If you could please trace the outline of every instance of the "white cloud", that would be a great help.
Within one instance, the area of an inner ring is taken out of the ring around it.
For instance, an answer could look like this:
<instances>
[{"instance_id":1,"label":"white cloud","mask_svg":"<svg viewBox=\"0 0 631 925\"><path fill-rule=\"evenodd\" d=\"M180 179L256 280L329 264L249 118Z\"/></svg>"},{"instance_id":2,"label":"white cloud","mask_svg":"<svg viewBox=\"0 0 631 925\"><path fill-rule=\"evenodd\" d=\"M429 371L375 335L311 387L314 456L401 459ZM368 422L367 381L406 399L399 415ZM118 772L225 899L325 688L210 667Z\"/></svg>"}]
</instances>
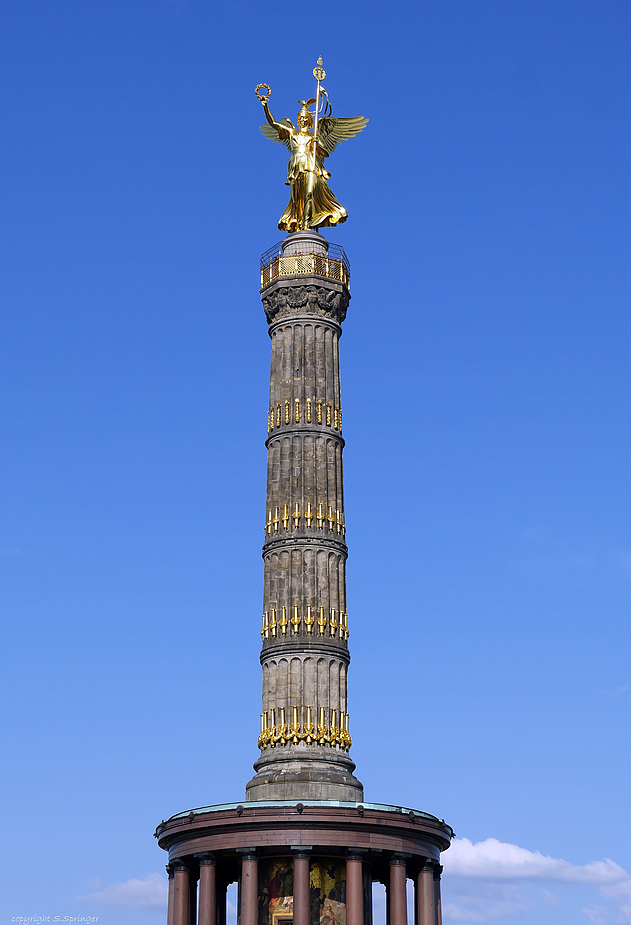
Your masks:
<instances>
[{"instance_id":1,"label":"white cloud","mask_svg":"<svg viewBox=\"0 0 631 925\"><path fill-rule=\"evenodd\" d=\"M631 876L611 859L604 859L579 865L491 838L475 843L463 838L454 840L451 848L440 858L445 869L444 894L445 921L482 923L499 918L512 920L542 902L550 906L560 906L560 900L554 893L542 888L543 883L558 883L583 889L592 886L598 889L594 894L594 901L600 896L614 905L594 903L582 907L582 912L593 925L604 925L613 921L631 924Z\"/></svg>"},{"instance_id":2,"label":"white cloud","mask_svg":"<svg viewBox=\"0 0 631 925\"><path fill-rule=\"evenodd\" d=\"M124 908L154 910L166 910L168 887L168 880L159 873L153 873L142 879L131 879L126 882L105 887L99 887L96 891L77 899L96 901L109 905Z\"/></svg>"},{"instance_id":3,"label":"white cloud","mask_svg":"<svg viewBox=\"0 0 631 925\"><path fill-rule=\"evenodd\" d=\"M525 879L594 884L618 884L629 879L629 875L617 864L609 859L590 862L584 865L574 865L567 861L555 858L492 838L474 844L468 838L454 839L451 848L441 857L447 874L463 877L471 877L492 880L518 880Z\"/></svg>"},{"instance_id":4,"label":"white cloud","mask_svg":"<svg viewBox=\"0 0 631 925\"><path fill-rule=\"evenodd\" d=\"M631 877L615 884L601 887L601 893L607 898L613 901L618 907L623 922L631 923Z\"/></svg>"}]
</instances>

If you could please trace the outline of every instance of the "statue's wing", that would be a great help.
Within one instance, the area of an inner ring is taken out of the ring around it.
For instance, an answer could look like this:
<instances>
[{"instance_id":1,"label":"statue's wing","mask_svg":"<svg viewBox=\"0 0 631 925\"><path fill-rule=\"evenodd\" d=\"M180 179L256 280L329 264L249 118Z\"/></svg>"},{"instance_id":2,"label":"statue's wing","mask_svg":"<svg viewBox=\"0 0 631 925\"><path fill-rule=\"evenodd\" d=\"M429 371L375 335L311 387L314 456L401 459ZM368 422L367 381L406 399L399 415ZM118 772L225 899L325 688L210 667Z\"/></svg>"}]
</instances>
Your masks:
<instances>
[{"instance_id":1,"label":"statue's wing","mask_svg":"<svg viewBox=\"0 0 631 925\"><path fill-rule=\"evenodd\" d=\"M283 118L278 120L278 124L282 127L280 132L274 127L268 123L259 127L266 138L276 143L284 144L290 150L290 132L293 128L293 125L288 118ZM282 130L287 128L287 132Z\"/></svg>"},{"instance_id":2,"label":"statue's wing","mask_svg":"<svg viewBox=\"0 0 631 925\"><path fill-rule=\"evenodd\" d=\"M369 120L363 116L343 118L328 116L321 119L318 125L318 144L330 155L338 143L343 140L350 138L362 131Z\"/></svg>"}]
</instances>

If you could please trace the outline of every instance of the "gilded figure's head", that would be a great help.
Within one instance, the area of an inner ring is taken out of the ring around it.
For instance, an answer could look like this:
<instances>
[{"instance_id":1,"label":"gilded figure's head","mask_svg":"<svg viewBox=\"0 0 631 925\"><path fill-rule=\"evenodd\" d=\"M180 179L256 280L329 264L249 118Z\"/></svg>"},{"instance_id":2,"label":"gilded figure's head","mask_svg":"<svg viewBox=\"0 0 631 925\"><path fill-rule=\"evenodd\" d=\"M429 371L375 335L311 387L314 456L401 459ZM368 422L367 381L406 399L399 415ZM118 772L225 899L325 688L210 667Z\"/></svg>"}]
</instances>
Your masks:
<instances>
[{"instance_id":1,"label":"gilded figure's head","mask_svg":"<svg viewBox=\"0 0 631 925\"><path fill-rule=\"evenodd\" d=\"M313 127L313 118L307 107L310 103L316 101L309 101L307 102L300 100L302 107L297 116L297 121L298 127L302 130L307 130Z\"/></svg>"}]
</instances>

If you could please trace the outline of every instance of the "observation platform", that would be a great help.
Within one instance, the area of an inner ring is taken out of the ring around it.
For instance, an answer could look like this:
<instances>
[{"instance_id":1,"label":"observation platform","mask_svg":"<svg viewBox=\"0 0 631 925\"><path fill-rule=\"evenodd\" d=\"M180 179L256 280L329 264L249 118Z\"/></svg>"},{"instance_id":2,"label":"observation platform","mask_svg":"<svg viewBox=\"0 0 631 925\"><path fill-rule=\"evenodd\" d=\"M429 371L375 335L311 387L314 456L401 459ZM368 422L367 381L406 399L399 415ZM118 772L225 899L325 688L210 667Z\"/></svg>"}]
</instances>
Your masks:
<instances>
[{"instance_id":1,"label":"observation platform","mask_svg":"<svg viewBox=\"0 0 631 925\"><path fill-rule=\"evenodd\" d=\"M260 257L261 290L280 279L287 278L316 277L341 283L348 288L350 283L350 264L343 247L329 242L322 236L313 232L304 232L290 235L283 241L277 243L264 252Z\"/></svg>"}]
</instances>

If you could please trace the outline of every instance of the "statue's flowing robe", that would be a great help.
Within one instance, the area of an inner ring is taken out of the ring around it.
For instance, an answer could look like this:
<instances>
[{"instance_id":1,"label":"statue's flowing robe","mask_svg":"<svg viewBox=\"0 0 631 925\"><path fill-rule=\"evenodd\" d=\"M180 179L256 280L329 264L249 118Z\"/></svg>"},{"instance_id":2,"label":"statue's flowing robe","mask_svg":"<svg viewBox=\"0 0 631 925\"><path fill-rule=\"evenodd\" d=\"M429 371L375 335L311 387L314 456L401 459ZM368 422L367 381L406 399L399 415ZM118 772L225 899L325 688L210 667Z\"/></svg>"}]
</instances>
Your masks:
<instances>
[{"instance_id":1,"label":"statue's flowing robe","mask_svg":"<svg viewBox=\"0 0 631 925\"><path fill-rule=\"evenodd\" d=\"M278 223L279 229L294 232L305 226L304 218L306 209L306 228L334 226L347 220L347 211L337 200L328 186L327 179L330 175L323 167L322 160L326 153L318 145L314 168L313 160L310 150L313 139L312 134L306 135L283 127L281 137L287 138L291 152L286 183L291 189L290 201Z\"/></svg>"}]
</instances>

